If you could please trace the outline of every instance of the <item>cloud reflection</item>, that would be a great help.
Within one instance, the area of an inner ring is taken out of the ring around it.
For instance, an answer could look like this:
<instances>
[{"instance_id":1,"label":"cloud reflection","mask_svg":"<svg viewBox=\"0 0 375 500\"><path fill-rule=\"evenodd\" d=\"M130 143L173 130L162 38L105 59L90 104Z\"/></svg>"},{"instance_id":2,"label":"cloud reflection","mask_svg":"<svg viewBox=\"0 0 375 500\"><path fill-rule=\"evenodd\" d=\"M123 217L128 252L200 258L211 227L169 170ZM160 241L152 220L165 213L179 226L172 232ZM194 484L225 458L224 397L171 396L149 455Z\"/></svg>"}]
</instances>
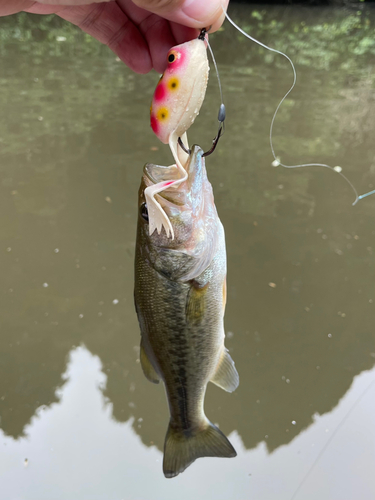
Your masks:
<instances>
[{"instance_id":1,"label":"cloud reflection","mask_svg":"<svg viewBox=\"0 0 375 500\"><path fill-rule=\"evenodd\" d=\"M0 434L0 477L4 498L30 500L36 498L42 500L76 498L88 498L92 500L108 500L148 498L163 500L167 494L185 500L204 498L227 499L230 494L235 498L247 498L249 492L259 500L289 500L299 484L304 480L297 499L312 500L324 497L326 491L330 490L330 499L355 498L355 496L345 496L345 492L355 490L357 498L372 498L375 488L371 471L375 465L373 450L375 439L373 420L375 412L375 371L365 372L356 378L352 388L333 413L316 419L315 423L288 446L281 447L270 456L264 443L251 450L246 450L236 431L229 437L238 450L238 457L231 461L216 459L201 459L175 481L166 481L161 472L162 453L154 447L142 446L139 437L132 428L132 420L121 424L112 418L112 405L105 400L102 392L108 379L100 359L82 346L71 351L66 371L63 377L66 382L59 392L60 402L41 410L26 427L24 437L16 439ZM358 472L352 477L353 466ZM318 466L313 466L318 458ZM205 489L204 497L200 496Z\"/></svg>"}]
</instances>

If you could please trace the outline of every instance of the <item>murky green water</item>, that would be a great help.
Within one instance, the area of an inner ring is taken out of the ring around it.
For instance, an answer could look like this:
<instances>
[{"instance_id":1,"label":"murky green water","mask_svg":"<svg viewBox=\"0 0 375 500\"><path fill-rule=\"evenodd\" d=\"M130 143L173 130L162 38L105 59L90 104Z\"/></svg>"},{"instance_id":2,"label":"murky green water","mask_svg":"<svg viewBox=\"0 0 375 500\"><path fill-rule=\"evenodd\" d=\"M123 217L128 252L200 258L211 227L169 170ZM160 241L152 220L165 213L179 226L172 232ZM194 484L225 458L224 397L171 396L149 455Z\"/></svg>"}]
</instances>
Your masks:
<instances>
[{"instance_id":1,"label":"murky green water","mask_svg":"<svg viewBox=\"0 0 375 500\"><path fill-rule=\"evenodd\" d=\"M206 413L228 435L239 453L235 460L201 459L175 480L165 480L161 472L162 449L168 417L164 391L145 380L138 361L139 330L133 304L133 268L138 188L144 162L172 163L169 149L159 143L149 128L149 105L158 75L135 76L107 50L64 24L50 24L36 17L2 20L0 94L0 274L1 278L0 381L0 500L162 500L221 499L290 500L304 479L294 498L302 500L369 500L375 498L375 383L374 196L352 207L353 194L340 176L320 168L289 170L273 167L267 134L274 109L291 82L291 69L284 61L241 39L228 25L212 39L221 74L227 109L226 133L207 165L219 213L226 229L228 257L227 343L240 375L240 388L230 395L210 384L206 398ZM287 51L296 62L299 84L278 115L274 137L276 151L286 163L317 161L340 166L362 194L375 185L375 90L373 34L375 13L337 10L235 7L231 13L264 41ZM216 131L218 92L213 72L205 104L189 137L207 149Z\"/></svg>"}]
</instances>

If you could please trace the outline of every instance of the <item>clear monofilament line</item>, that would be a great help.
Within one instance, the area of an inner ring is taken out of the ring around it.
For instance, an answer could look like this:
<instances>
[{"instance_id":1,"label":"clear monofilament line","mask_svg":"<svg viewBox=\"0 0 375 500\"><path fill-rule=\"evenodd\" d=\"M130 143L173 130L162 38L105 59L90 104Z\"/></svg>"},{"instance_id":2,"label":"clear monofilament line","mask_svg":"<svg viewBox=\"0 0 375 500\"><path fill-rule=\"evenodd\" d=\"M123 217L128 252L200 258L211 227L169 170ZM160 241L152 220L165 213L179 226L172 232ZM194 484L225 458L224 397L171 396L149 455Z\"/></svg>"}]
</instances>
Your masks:
<instances>
[{"instance_id":1,"label":"clear monofilament line","mask_svg":"<svg viewBox=\"0 0 375 500\"><path fill-rule=\"evenodd\" d=\"M221 104L224 104L223 99L223 95L221 83L219 75L218 69L214 55L213 51L208 41L209 40L206 40L211 56L214 66L218 82L219 90L220 92Z\"/></svg>"},{"instance_id":2,"label":"clear monofilament line","mask_svg":"<svg viewBox=\"0 0 375 500\"><path fill-rule=\"evenodd\" d=\"M294 89L297 79L295 67L291 59L284 52L272 48L264 44L253 37L240 28L229 16L222 5L223 10L228 21L241 33L246 37L264 48L270 51L281 55L287 59L291 66L293 71L293 82L290 88L283 97L277 106L271 121L269 138L271 151L275 161L279 165L285 168L317 167L322 167L327 168L338 174L346 181L353 191L355 195L355 199L352 204L353 206L361 199L371 195L371 194L375 194L375 190L360 196L351 181L341 172L340 172L330 165L318 163L310 163L294 165L287 165L280 162L275 153L273 142L273 133L274 123L278 112L282 104L292 91Z\"/></svg>"},{"instance_id":3,"label":"clear monofilament line","mask_svg":"<svg viewBox=\"0 0 375 500\"><path fill-rule=\"evenodd\" d=\"M310 476L315 467L334 438L338 432L342 427L362 399L370 390L375 383L375 380L372 380L365 390L361 393L352 406L349 411L345 414L343 418L334 431L315 459L312 465L307 473L299 484L297 488L294 492L290 500L294 500L309 476Z\"/></svg>"}]
</instances>

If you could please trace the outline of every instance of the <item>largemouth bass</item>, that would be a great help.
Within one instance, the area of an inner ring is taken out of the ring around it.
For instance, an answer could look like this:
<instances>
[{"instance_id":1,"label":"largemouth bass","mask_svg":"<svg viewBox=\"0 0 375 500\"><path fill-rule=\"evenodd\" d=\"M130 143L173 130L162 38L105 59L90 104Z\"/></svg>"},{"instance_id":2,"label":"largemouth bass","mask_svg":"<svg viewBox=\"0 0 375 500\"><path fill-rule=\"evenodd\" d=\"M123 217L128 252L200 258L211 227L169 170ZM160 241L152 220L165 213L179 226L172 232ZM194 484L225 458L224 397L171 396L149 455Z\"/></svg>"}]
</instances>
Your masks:
<instances>
[{"instance_id":1,"label":"largemouth bass","mask_svg":"<svg viewBox=\"0 0 375 500\"><path fill-rule=\"evenodd\" d=\"M176 178L179 169L174 165L166 167L146 163L139 192L139 209L135 264L135 302L141 333L140 361L145 375L151 382L157 383L161 380L165 386L170 412L170 421L165 440L163 470L166 477L171 478L182 472L198 458L207 456L226 457L236 457L235 450L223 433L206 418L204 411L204 397L209 380L230 393L238 387L239 379L234 363L224 345L224 332L223 319L226 300L226 256L224 230L215 208L212 188L207 178L202 149L194 145L186 165L187 179L177 187L158 194L158 200L174 228L174 239L169 238L165 232L150 234L146 201L144 192L146 188L157 183Z\"/></svg>"}]
</instances>

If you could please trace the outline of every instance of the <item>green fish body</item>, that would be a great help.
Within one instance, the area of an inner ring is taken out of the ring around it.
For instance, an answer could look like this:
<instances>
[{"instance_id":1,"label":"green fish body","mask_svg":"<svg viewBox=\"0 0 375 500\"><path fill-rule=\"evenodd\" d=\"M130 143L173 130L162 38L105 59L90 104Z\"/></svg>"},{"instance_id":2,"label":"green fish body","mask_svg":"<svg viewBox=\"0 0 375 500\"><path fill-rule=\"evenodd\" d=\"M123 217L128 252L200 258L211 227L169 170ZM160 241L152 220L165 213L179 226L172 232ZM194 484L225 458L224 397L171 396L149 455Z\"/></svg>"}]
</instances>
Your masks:
<instances>
[{"instance_id":1,"label":"green fish body","mask_svg":"<svg viewBox=\"0 0 375 500\"><path fill-rule=\"evenodd\" d=\"M233 362L224 345L224 328L223 321L226 297L226 256L224 230L217 214L211 186L207 178L202 149L194 145L186 166L188 177L178 188L163 191L158 198L174 229L174 239L170 239L165 232L149 234L147 208L145 204L144 190L148 186L179 175L175 166L165 167L149 164L145 166L139 194L139 210L135 265L135 304L141 331L141 364L146 377L157 384L161 379L165 386L170 412L170 422L165 441L163 470L166 477L173 477L184 471L197 458L206 456L229 457L237 456L235 450L221 431L206 418L204 411L204 399L207 383L211 381L231 393L238 386L239 378Z\"/></svg>"}]
</instances>

